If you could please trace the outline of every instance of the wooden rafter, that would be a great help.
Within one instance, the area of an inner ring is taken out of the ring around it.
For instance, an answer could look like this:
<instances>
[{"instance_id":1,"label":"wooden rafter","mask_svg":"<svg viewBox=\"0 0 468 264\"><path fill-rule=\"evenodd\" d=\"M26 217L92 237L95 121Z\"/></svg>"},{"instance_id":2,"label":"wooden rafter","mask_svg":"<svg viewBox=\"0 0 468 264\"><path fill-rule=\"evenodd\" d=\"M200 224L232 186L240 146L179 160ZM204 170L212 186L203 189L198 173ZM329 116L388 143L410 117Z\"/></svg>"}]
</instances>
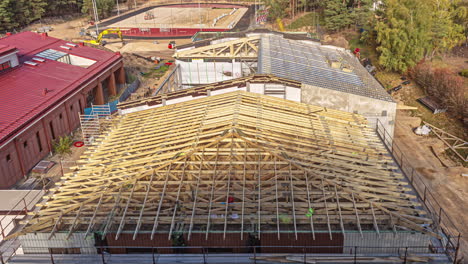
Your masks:
<instances>
[{"instance_id":1,"label":"wooden rafter","mask_svg":"<svg viewBox=\"0 0 468 264\"><path fill-rule=\"evenodd\" d=\"M82 232L88 234L100 231L117 239L121 233L131 233L135 239L140 233L151 233L152 240L156 232L166 232L170 237L173 232L204 232L207 240L211 232L227 232L238 231L242 239L245 232L277 232L280 239L281 233L293 229L295 233L328 231L332 239L332 232L354 230L379 232L397 227L433 234L425 226L431 223L404 178L396 169L384 146L373 131L367 127L365 119L358 115L251 93L238 91L116 117L109 133L97 139L97 144L86 151L74 172L65 175L46 204L42 205L19 234L30 232ZM291 225L287 230L280 229L280 225ZM313 214L306 216L312 208Z\"/></svg>"},{"instance_id":2,"label":"wooden rafter","mask_svg":"<svg viewBox=\"0 0 468 264\"><path fill-rule=\"evenodd\" d=\"M220 43L181 51L175 53L174 57L178 59L197 58L207 58L214 59L212 58L249 59L257 59L258 55L258 48L260 40L260 36L253 36Z\"/></svg>"}]
</instances>

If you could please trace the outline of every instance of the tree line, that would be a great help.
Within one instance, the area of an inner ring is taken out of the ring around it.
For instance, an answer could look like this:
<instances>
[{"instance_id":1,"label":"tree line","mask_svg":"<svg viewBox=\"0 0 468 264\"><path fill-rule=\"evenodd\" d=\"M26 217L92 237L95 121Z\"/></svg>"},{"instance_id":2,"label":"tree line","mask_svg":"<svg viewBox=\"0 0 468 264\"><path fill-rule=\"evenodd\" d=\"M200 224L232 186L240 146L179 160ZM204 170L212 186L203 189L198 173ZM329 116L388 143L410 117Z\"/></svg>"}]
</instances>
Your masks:
<instances>
[{"instance_id":1,"label":"tree line","mask_svg":"<svg viewBox=\"0 0 468 264\"><path fill-rule=\"evenodd\" d=\"M13 30L17 30L35 21L45 17L58 16L76 14L88 14L93 16L92 0L0 0L0 32L3 32ZM96 4L100 19L110 16L116 4L116 0L96 0ZM132 7L134 1L128 0L117 0L122 4Z\"/></svg>"},{"instance_id":2,"label":"tree line","mask_svg":"<svg viewBox=\"0 0 468 264\"><path fill-rule=\"evenodd\" d=\"M336 32L350 28L361 29L363 33L363 39L376 45L379 56L379 64L390 70L404 72L413 67L424 58L431 58L435 55L446 52L466 41L468 34L468 1L454 0L331 0L310 1L290 0L265 0L264 2L270 9L270 17L274 19L278 18L291 17L293 13L299 10L315 10L320 13L323 18L322 26L331 32ZM299 1L297 6L291 3Z\"/></svg>"}]
</instances>

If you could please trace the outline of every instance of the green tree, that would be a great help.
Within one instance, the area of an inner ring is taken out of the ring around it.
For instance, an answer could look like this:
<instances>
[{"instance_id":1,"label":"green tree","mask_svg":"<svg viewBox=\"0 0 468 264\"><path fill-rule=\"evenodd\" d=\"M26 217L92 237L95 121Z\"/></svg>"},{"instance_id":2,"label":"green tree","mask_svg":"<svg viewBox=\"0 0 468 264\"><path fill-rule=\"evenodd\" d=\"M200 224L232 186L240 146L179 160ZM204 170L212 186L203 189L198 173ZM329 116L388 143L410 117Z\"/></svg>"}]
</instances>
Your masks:
<instances>
[{"instance_id":1,"label":"green tree","mask_svg":"<svg viewBox=\"0 0 468 264\"><path fill-rule=\"evenodd\" d=\"M379 59L379 63L387 69L403 72L412 67L423 58L426 52L431 46L431 26L432 22L430 6L423 0L387 0L385 3L384 11L382 16L375 26L377 33L377 42L380 46L376 49L380 54Z\"/></svg>"},{"instance_id":2,"label":"green tree","mask_svg":"<svg viewBox=\"0 0 468 264\"><path fill-rule=\"evenodd\" d=\"M290 11L289 4L289 0L266 0L264 1L265 5L269 8L269 17L273 19L274 20L279 19L277 18L281 19L287 16Z\"/></svg>"},{"instance_id":3,"label":"green tree","mask_svg":"<svg viewBox=\"0 0 468 264\"><path fill-rule=\"evenodd\" d=\"M0 2L0 31L6 31L14 28L19 26L18 22L15 18L15 14L14 9L16 0L3 0L1 1Z\"/></svg>"},{"instance_id":4,"label":"green tree","mask_svg":"<svg viewBox=\"0 0 468 264\"><path fill-rule=\"evenodd\" d=\"M97 9L98 11L99 19L102 19L110 16L115 4L115 0L95 0L96 2ZM83 0L82 11L83 13L88 14L92 17L94 17L92 0Z\"/></svg>"},{"instance_id":5,"label":"green tree","mask_svg":"<svg viewBox=\"0 0 468 264\"><path fill-rule=\"evenodd\" d=\"M320 3L324 10L324 14L325 26L328 30L333 31L338 31L349 27L355 25L363 26L368 23L369 19L372 17L373 13L370 9L372 5L373 1L371 0L325 0Z\"/></svg>"},{"instance_id":6,"label":"green tree","mask_svg":"<svg viewBox=\"0 0 468 264\"><path fill-rule=\"evenodd\" d=\"M83 4L83 0L48 0L46 10L48 15L60 15L74 13L80 12L82 4Z\"/></svg>"},{"instance_id":7,"label":"green tree","mask_svg":"<svg viewBox=\"0 0 468 264\"><path fill-rule=\"evenodd\" d=\"M8 30L12 30L19 27L24 26L42 17L45 12L45 8L47 4L45 0L2 0L0 3L0 30L4 31Z\"/></svg>"},{"instance_id":8,"label":"green tree","mask_svg":"<svg viewBox=\"0 0 468 264\"><path fill-rule=\"evenodd\" d=\"M466 17L466 9L461 6L456 6L459 1L445 0L430 0L429 2L432 6L433 10L433 14L432 16L435 20L432 26L432 52L431 56L438 52L442 52L450 50L461 43L464 39L464 26L455 22L456 19Z\"/></svg>"}]
</instances>

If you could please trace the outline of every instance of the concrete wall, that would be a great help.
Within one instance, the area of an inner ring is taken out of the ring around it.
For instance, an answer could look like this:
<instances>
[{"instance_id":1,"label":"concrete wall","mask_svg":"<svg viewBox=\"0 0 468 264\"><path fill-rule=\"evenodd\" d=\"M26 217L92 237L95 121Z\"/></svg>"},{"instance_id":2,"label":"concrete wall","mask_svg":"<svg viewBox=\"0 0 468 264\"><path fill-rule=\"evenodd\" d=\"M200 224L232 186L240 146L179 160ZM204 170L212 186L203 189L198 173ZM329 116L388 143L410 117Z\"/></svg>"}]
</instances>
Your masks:
<instances>
[{"instance_id":1,"label":"concrete wall","mask_svg":"<svg viewBox=\"0 0 468 264\"><path fill-rule=\"evenodd\" d=\"M30 233L19 237L20 243L22 247L24 254L34 254L49 253L49 248L67 249L68 248L80 248L81 254L96 254L97 252L95 248L95 240L92 234L86 238L84 237L84 233L73 233L67 241L67 233L56 233L54 237L49 240L48 238L50 234L48 233Z\"/></svg>"},{"instance_id":2,"label":"concrete wall","mask_svg":"<svg viewBox=\"0 0 468 264\"><path fill-rule=\"evenodd\" d=\"M394 126L396 115L396 110L397 104L394 102L390 102L371 98L348 93L309 85L303 84L301 94L301 101L308 104L320 106L359 114L365 116L369 121L369 126L375 128L377 119L379 119L385 127L389 134L393 136Z\"/></svg>"},{"instance_id":3,"label":"concrete wall","mask_svg":"<svg viewBox=\"0 0 468 264\"><path fill-rule=\"evenodd\" d=\"M357 249L357 254L376 253L385 253L404 254L406 247L413 247L408 249L408 252L415 253L429 253L429 249L430 237L421 233L411 232L401 232L395 233L386 231L388 232L381 232L378 234L375 232L364 233L362 238L359 232L353 233L346 232L344 242L344 253L349 253L350 247L369 247L365 248Z\"/></svg>"},{"instance_id":4,"label":"concrete wall","mask_svg":"<svg viewBox=\"0 0 468 264\"><path fill-rule=\"evenodd\" d=\"M163 103L149 106L147 105L139 106L131 108L119 110L119 114L126 114L158 107L184 102L196 99L203 98L207 96L198 96L194 97L190 96L186 96L172 99L168 99ZM265 90L265 84L261 83L247 83L247 87L243 87L239 88L237 86L227 87L223 89L211 91L209 92L208 96L218 95L235 91L248 91L254 93L264 94ZM278 97L298 102L300 102L301 93L301 89L296 87L284 86L285 94L280 96L274 96Z\"/></svg>"},{"instance_id":5,"label":"concrete wall","mask_svg":"<svg viewBox=\"0 0 468 264\"><path fill-rule=\"evenodd\" d=\"M198 85L202 84L206 84L228 80L236 78L242 77L242 69L241 62L207 62L199 61L189 62L181 61L177 60L176 63L180 65L181 79L182 84L186 86ZM229 72L229 75L224 74Z\"/></svg>"}]
</instances>

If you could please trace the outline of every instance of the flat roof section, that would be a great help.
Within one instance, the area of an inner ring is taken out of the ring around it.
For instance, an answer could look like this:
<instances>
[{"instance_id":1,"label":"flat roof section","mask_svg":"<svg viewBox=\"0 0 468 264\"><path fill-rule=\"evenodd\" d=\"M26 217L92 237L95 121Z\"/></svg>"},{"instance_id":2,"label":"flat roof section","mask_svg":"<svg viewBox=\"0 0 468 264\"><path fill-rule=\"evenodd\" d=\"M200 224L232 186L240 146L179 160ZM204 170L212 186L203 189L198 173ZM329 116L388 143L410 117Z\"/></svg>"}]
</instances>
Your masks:
<instances>
[{"instance_id":1,"label":"flat roof section","mask_svg":"<svg viewBox=\"0 0 468 264\"><path fill-rule=\"evenodd\" d=\"M89 47L76 45L75 46L67 45L69 42L51 37L45 36L30 32L25 32L8 36L0 39L0 45L7 46L15 46L18 50L19 66L5 73L0 73L0 115L2 119L0 123L0 144L12 137L35 118L52 107L63 102L64 98L94 78L104 70L122 59L121 55ZM43 63L32 58L40 58L36 55L50 49L72 56L89 59L97 62L86 68L69 64L46 56ZM44 88L49 91L43 96ZM33 61L29 65L24 64L28 61Z\"/></svg>"},{"instance_id":2,"label":"flat roof section","mask_svg":"<svg viewBox=\"0 0 468 264\"><path fill-rule=\"evenodd\" d=\"M238 91L118 116L114 121L113 129L97 139L97 145L89 148L78 163L77 170L64 176L46 202L18 235L33 232L48 233L51 237L56 231L70 235L75 232L90 234L98 232L104 237L110 233L116 240L124 233L133 236L166 233L170 239L172 232L187 234L189 240L192 233L236 233L240 235L252 232L289 233L306 232L312 234L318 232L329 234L345 232L413 231L435 235L427 227L431 222L410 186L396 166L381 141L362 116L354 114L242 91Z\"/></svg>"},{"instance_id":3,"label":"flat roof section","mask_svg":"<svg viewBox=\"0 0 468 264\"><path fill-rule=\"evenodd\" d=\"M269 34L271 35L263 35L261 39L258 60L258 72L264 74L273 74L285 78L296 80L306 84L377 99L386 101L393 102L392 98L384 89L364 68L355 57L348 52L337 48L318 45L308 45L299 41L286 39L280 36Z\"/></svg>"}]
</instances>

